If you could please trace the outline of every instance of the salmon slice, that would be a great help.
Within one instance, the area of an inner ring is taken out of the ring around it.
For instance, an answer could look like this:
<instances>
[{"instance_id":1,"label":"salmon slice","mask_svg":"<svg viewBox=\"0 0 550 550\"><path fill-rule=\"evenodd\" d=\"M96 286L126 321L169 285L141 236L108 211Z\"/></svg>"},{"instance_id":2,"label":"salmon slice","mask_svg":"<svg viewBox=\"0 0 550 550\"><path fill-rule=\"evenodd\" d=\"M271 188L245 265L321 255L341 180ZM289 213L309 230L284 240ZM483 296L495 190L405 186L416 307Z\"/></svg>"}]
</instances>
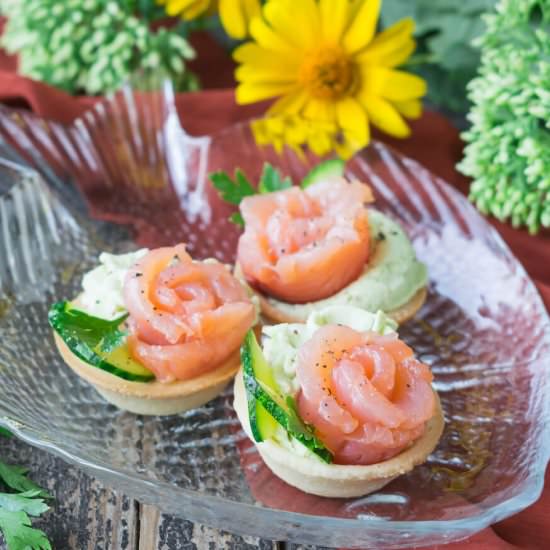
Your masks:
<instances>
[{"instance_id":1,"label":"salmon slice","mask_svg":"<svg viewBox=\"0 0 550 550\"><path fill-rule=\"evenodd\" d=\"M195 262L187 253L184 245L154 249L137 262L127 273L124 284L124 300L129 313L128 324L129 330L128 345L132 357L152 370L159 381L186 380L213 369L230 356L240 345L248 329L253 325L255 317L254 307L243 287L222 264Z\"/></svg>"},{"instance_id":2,"label":"salmon slice","mask_svg":"<svg viewBox=\"0 0 550 550\"><path fill-rule=\"evenodd\" d=\"M245 223L245 231L239 240L237 258L246 279L254 287L269 295L291 303L306 303L328 297L339 291L359 276L367 260L369 252L369 230L366 203L372 201L372 193L369 187L357 181L349 182L342 177L316 183L303 190L297 187L267 194L260 194L244 198L239 207Z\"/></svg>"},{"instance_id":3,"label":"salmon slice","mask_svg":"<svg viewBox=\"0 0 550 550\"><path fill-rule=\"evenodd\" d=\"M337 464L372 464L391 458L412 444L424 431L426 423L434 414L435 398L431 386L432 376L428 367L414 358L412 350L395 335L381 336L371 333L360 333L348 327L337 325L328 325L321 328L299 348L296 373L300 388L298 407L303 419L314 427L320 438L333 453Z\"/></svg>"}]
</instances>

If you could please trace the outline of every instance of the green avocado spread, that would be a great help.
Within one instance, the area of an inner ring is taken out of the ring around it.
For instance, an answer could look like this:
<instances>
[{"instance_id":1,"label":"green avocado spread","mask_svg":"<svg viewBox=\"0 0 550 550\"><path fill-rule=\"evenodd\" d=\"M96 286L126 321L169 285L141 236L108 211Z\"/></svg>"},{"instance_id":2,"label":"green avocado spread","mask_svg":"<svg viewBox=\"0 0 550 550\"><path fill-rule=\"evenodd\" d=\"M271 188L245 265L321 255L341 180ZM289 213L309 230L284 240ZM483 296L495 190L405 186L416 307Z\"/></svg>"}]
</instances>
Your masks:
<instances>
[{"instance_id":1,"label":"green avocado spread","mask_svg":"<svg viewBox=\"0 0 550 550\"><path fill-rule=\"evenodd\" d=\"M369 210L369 219L372 253L362 274L357 279L335 294L319 301L302 304L292 304L269 297L268 301L282 313L295 318L306 319L310 313L321 308L337 305L348 305L374 312L381 310L387 313L404 305L422 288L428 284L427 267L417 259L415 252L409 239L401 227L387 216L376 210Z\"/></svg>"}]
</instances>

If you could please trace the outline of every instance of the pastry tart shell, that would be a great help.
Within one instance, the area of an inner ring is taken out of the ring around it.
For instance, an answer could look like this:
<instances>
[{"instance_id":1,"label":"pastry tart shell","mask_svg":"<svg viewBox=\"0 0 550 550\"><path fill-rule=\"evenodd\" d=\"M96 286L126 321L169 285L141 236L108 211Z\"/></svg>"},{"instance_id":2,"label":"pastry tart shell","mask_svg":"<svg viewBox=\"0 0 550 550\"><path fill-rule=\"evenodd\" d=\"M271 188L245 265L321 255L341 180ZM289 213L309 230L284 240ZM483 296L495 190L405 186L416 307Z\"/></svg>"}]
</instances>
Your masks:
<instances>
[{"instance_id":1,"label":"pastry tart shell","mask_svg":"<svg viewBox=\"0 0 550 550\"><path fill-rule=\"evenodd\" d=\"M272 440L261 442L254 442L264 461L274 474L287 483L307 493L325 497L335 497L346 498L362 496L378 490L397 477L410 471L417 465L423 463L431 452L435 449L444 429L444 418L439 399L435 390L436 408L433 416L427 423L425 433L410 447L391 459L372 465L346 465L328 464L310 457L297 455ZM234 384L234 407L245 432L252 441L243 377L242 370L236 376Z\"/></svg>"}]
</instances>

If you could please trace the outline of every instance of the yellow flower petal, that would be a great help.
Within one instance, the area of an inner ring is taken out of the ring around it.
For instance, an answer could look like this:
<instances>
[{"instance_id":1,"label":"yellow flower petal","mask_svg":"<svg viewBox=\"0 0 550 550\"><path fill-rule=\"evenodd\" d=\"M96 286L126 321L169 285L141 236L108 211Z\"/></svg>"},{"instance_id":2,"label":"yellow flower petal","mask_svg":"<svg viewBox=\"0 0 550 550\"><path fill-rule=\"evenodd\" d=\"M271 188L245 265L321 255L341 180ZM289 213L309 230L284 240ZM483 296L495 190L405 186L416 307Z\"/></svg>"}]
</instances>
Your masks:
<instances>
[{"instance_id":1,"label":"yellow flower petal","mask_svg":"<svg viewBox=\"0 0 550 550\"><path fill-rule=\"evenodd\" d=\"M386 73L382 90L383 97L393 101L404 101L419 98L425 95L427 90L427 84L422 78L416 75L401 71L390 69L377 69Z\"/></svg>"},{"instance_id":2,"label":"yellow flower petal","mask_svg":"<svg viewBox=\"0 0 550 550\"><path fill-rule=\"evenodd\" d=\"M363 145L367 144L369 140L369 129L367 116L361 104L354 98L348 97L338 103L336 109L337 119L339 126L353 136L355 140Z\"/></svg>"},{"instance_id":3,"label":"yellow flower petal","mask_svg":"<svg viewBox=\"0 0 550 550\"><path fill-rule=\"evenodd\" d=\"M287 69L296 70L300 65L295 52L291 55L271 51L261 47L257 44L253 42L247 42L234 50L233 57L238 63L254 65L259 68L263 66L268 66L276 68L285 73Z\"/></svg>"},{"instance_id":4,"label":"yellow flower petal","mask_svg":"<svg viewBox=\"0 0 550 550\"><path fill-rule=\"evenodd\" d=\"M271 1L266 4L264 10L264 15L266 19L277 33L284 37L288 42L301 49L309 49L315 46L318 40L320 32L320 21L319 10L315 0L301 0L297 2L294 0L280 0L275 2ZM295 31L299 28L299 32Z\"/></svg>"},{"instance_id":5,"label":"yellow flower petal","mask_svg":"<svg viewBox=\"0 0 550 550\"><path fill-rule=\"evenodd\" d=\"M237 81L242 82L258 83L259 82L274 82L279 83L284 82L291 83L297 83L297 69L293 73L291 70L285 71L281 70L276 66L267 64L259 66L255 64L246 64L238 67L235 71L235 77Z\"/></svg>"},{"instance_id":6,"label":"yellow flower petal","mask_svg":"<svg viewBox=\"0 0 550 550\"><path fill-rule=\"evenodd\" d=\"M195 3L195 0L167 0L166 5L166 11L168 15L172 16L176 16L178 15Z\"/></svg>"},{"instance_id":7,"label":"yellow flower petal","mask_svg":"<svg viewBox=\"0 0 550 550\"><path fill-rule=\"evenodd\" d=\"M381 0L364 0L360 5L350 26L343 37L343 44L348 53L352 54L360 50L369 44L374 36L379 15L380 10Z\"/></svg>"},{"instance_id":8,"label":"yellow flower petal","mask_svg":"<svg viewBox=\"0 0 550 550\"><path fill-rule=\"evenodd\" d=\"M250 34L260 46L268 50L285 54L295 55L299 55L299 51L296 51L294 47L290 44L289 44L279 35L260 17L256 17L251 21L250 28Z\"/></svg>"},{"instance_id":9,"label":"yellow flower petal","mask_svg":"<svg viewBox=\"0 0 550 550\"><path fill-rule=\"evenodd\" d=\"M255 102L285 94L292 91L293 85L285 83L250 83L241 83L236 90L236 99L237 103L242 104L254 103Z\"/></svg>"},{"instance_id":10,"label":"yellow flower petal","mask_svg":"<svg viewBox=\"0 0 550 550\"><path fill-rule=\"evenodd\" d=\"M349 22L349 0L319 0L322 31L325 42L333 46L338 44Z\"/></svg>"},{"instance_id":11,"label":"yellow flower petal","mask_svg":"<svg viewBox=\"0 0 550 550\"><path fill-rule=\"evenodd\" d=\"M403 138L410 136L410 129L396 109L388 102L374 95L365 97L362 103L372 124L376 126L384 132L397 137Z\"/></svg>"},{"instance_id":12,"label":"yellow flower petal","mask_svg":"<svg viewBox=\"0 0 550 550\"><path fill-rule=\"evenodd\" d=\"M308 95L305 89L296 88L296 90L284 96L278 100L269 108L268 113L272 115L280 114L284 113L295 114L299 113L308 99Z\"/></svg>"},{"instance_id":13,"label":"yellow flower petal","mask_svg":"<svg viewBox=\"0 0 550 550\"><path fill-rule=\"evenodd\" d=\"M421 78L415 75L401 71L374 66L376 67L362 67L361 87L357 95L360 96L364 94L371 95L380 96L393 101L404 101L421 97L426 93L427 87L426 82Z\"/></svg>"},{"instance_id":14,"label":"yellow flower petal","mask_svg":"<svg viewBox=\"0 0 550 550\"><path fill-rule=\"evenodd\" d=\"M411 38L407 38L402 41L389 41L378 44L373 43L369 45L367 49L357 56L356 61L360 64L375 65L389 67L395 67L403 64L410 56L414 51L416 47L416 42Z\"/></svg>"},{"instance_id":15,"label":"yellow flower petal","mask_svg":"<svg viewBox=\"0 0 550 550\"><path fill-rule=\"evenodd\" d=\"M249 33L249 26L252 19L260 15L261 11L261 6L259 0L219 0L219 13L222 24L227 33L232 37L236 39L244 39Z\"/></svg>"},{"instance_id":16,"label":"yellow flower petal","mask_svg":"<svg viewBox=\"0 0 550 550\"><path fill-rule=\"evenodd\" d=\"M323 156L329 153L333 148L333 142L328 135L323 133L317 132L311 132L308 138L308 147L318 156Z\"/></svg>"},{"instance_id":17,"label":"yellow flower petal","mask_svg":"<svg viewBox=\"0 0 550 550\"><path fill-rule=\"evenodd\" d=\"M416 99L411 99L411 100L400 102L393 102L396 109L404 116L411 119L416 119L420 117L422 113L422 104L420 100Z\"/></svg>"},{"instance_id":18,"label":"yellow flower petal","mask_svg":"<svg viewBox=\"0 0 550 550\"><path fill-rule=\"evenodd\" d=\"M219 0L219 14L222 25L228 34L232 37L238 39L243 39L247 34L248 27L247 23L246 14L240 1L235 2L234 0Z\"/></svg>"},{"instance_id":19,"label":"yellow flower petal","mask_svg":"<svg viewBox=\"0 0 550 550\"><path fill-rule=\"evenodd\" d=\"M336 110L334 102L312 98L310 98L304 107L303 112L305 117L311 120L325 122L332 122L336 121Z\"/></svg>"},{"instance_id":20,"label":"yellow flower petal","mask_svg":"<svg viewBox=\"0 0 550 550\"><path fill-rule=\"evenodd\" d=\"M376 52L379 56L395 49L400 49L410 40L412 40L412 34L414 31L414 22L410 17L406 17L386 29L379 34L375 36L370 44L358 54L356 58L357 62L362 63L363 59L367 60Z\"/></svg>"},{"instance_id":21,"label":"yellow flower petal","mask_svg":"<svg viewBox=\"0 0 550 550\"><path fill-rule=\"evenodd\" d=\"M168 15L173 16L179 15L186 20L194 19L206 11L210 5L210 0L169 0L166 4L166 11Z\"/></svg>"}]
</instances>

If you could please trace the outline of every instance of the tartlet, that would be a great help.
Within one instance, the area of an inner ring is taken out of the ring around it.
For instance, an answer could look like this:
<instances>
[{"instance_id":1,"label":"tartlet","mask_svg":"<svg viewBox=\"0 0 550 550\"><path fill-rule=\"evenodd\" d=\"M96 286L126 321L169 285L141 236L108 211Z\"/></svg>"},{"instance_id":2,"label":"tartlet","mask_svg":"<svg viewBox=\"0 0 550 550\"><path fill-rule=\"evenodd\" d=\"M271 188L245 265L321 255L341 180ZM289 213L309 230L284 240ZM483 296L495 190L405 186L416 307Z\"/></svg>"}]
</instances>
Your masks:
<instances>
[{"instance_id":1,"label":"tartlet","mask_svg":"<svg viewBox=\"0 0 550 550\"><path fill-rule=\"evenodd\" d=\"M357 308L341 306L328 308L311 314L305 323L263 326L263 347L252 333L247 334L241 352L242 366L234 381L234 408L246 434L253 441L264 461L273 473L289 484L308 493L328 497L356 497L375 491L424 462L437 445L444 429L444 417L438 396L431 384L433 378L429 367L415 358L413 350L400 339L395 331L397 324L382 312L373 314Z\"/></svg>"},{"instance_id":2,"label":"tartlet","mask_svg":"<svg viewBox=\"0 0 550 550\"><path fill-rule=\"evenodd\" d=\"M334 161L329 161L328 170L322 163L314 169L314 178L306 178L301 186L286 184L279 176L280 188L273 189L274 169L264 169L270 176L268 186L263 175L256 193L251 191L239 201L239 218L244 225L244 232L239 239L234 274L247 284L258 299L264 317L273 322L304 322L312 311L335 305L350 305L373 312L382 310L401 324L415 315L426 299L428 280L426 266L418 260L408 236L399 224L378 210L367 207L375 200L370 187L362 182L343 177L343 164L338 165L341 173L334 173Z\"/></svg>"},{"instance_id":3,"label":"tartlet","mask_svg":"<svg viewBox=\"0 0 550 550\"><path fill-rule=\"evenodd\" d=\"M147 251L138 251L139 257L102 255L104 263L84 277L84 292L72 302L59 302L50 307L49 320L54 332L55 344L65 362L74 372L92 385L105 399L119 408L138 414L153 415L175 414L200 406L218 395L239 369L239 347L246 332L255 323L256 311L244 287L231 274L227 266L211 260L194 262L186 252L184 244ZM94 306L103 316L97 316Z\"/></svg>"},{"instance_id":4,"label":"tartlet","mask_svg":"<svg viewBox=\"0 0 550 550\"><path fill-rule=\"evenodd\" d=\"M424 434L410 447L391 459L376 464L363 466L328 464L297 455L273 441L255 442L256 448L271 471L285 482L307 493L325 497L351 498L368 494L377 491L396 478L410 471L416 466L424 462L437 445L444 429L444 418L436 392L436 410L432 419L428 421ZM241 369L234 380L234 408L245 432L249 438L253 441L248 414L242 371Z\"/></svg>"},{"instance_id":5,"label":"tartlet","mask_svg":"<svg viewBox=\"0 0 550 550\"><path fill-rule=\"evenodd\" d=\"M112 404L119 408L133 413L145 415L170 415L179 413L201 406L219 395L235 375L241 365L238 351L216 368L192 379L173 382L167 384L156 381L143 383L125 380L88 364L72 353L60 337L54 333L55 341L58 350L65 362L75 373L95 387L99 394Z\"/></svg>"}]
</instances>

